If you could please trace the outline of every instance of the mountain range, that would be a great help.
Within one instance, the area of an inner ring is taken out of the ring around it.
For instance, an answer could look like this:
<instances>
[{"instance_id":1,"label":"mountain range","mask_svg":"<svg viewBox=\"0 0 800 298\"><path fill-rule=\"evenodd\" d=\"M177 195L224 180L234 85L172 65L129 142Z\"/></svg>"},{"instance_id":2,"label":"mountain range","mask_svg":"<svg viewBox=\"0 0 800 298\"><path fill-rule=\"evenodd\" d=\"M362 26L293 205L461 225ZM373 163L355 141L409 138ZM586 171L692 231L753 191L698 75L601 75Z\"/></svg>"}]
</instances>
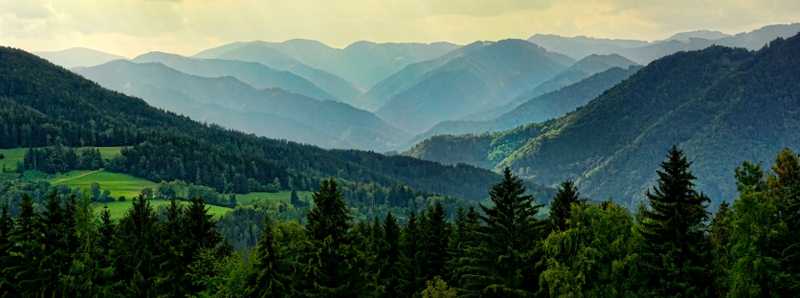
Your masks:
<instances>
[{"instance_id":1,"label":"mountain range","mask_svg":"<svg viewBox=\"0 0 800 298\"><path fill-rule=\"evenodd\" d=\"M649 42L645 41L627 40L601 39L581 36L577 37L564 37L556 35L533 35L528 40L549 50L565 54L575 59L579 59L592 54L619 54L640 64L646 64L656 59L681 51L699 50L714 45L746 48L752 50L758 50L770 41L780 37L787 38L800 32L800 22L791 24L782 24L765 26L755 30L731 35L709 30L702 30L679 33L664 40Z\"/></svg>"},{"instance_id":2,"label":"mountain range","mask_svg":"<svg viewBox=\"0 0 800 298\"><path fill-rule=\"evenodd\" d=\"M343 103L316 99L274 88L261 90L230 76L220 77L203 77L186 74L159 63L136 63L119 60L88 68L75 68L74 71L110 89L145 99L151 105L189 116L194 119L222 125L227 127L268 137L294 140L330 148L353 148L383 152L392 149L408 137L405 133L389 125L369 112L357 109ZM215 66L227 62L219 60L196 60L195 66L209 64Z\"/></svg>"},{"instance_id":3,"label":"mountain range","mask_svg":"<svg viewBox=\"0 0 800 298\"><path fill-rule=\"evenodd\" d=\"M504 105L521 93L551 78L571 65L575 61L565 56L547 51L542 48L523 40L503 40L496 42L477 42L464 47L437 59L410 65L377 85L366 95L373 101L386 103L376 112L380 117L400 128L413 133L421 133L441 121L458 119L481 110Z\"/></svg>"},{"instance_id":4,"label":"mountain range","mask_svg":"<svg viewBox=\"0 0 800 298\"><path fill-rule=\"evenodd\" d=\"M422 140L438 135L480 134L511 129L525 124L543 122L566 114L584 105L604 92L637 72L642 67L638 66L631 66L625 69L615 67L591 76L583 80L555 91L550 92L533 98L496 117L489 120L477 121L468 121L464 120L454 121L443 121L424 133L416 136L410 142L412 146Z\"/></svg>"},{"instance_id":5,"label":"mountain range","mask_svg":"<svg viewBox=\"0 0 800 298\"><path fill-rule=\"evenodd\" d=\"M800 35L787 39L776 39L759 51L713 46L702 50L677 53L654 61L629 78L613 87L583 107L562 117L542 123L531 124L506 131L486 135L442 136L428 139L407 153L412 156L449 163L467 163L492 169L510 167L517 173L544 185L553 185L572 178L586 196L598 200L612 198L634 208L638 205L646 189L654 183L659 162L669 147L675 145L686 151L692 160L698 188L710 196L715 203L731 200L737 191L731 173L745 159L768 164L778 151L785 147L796 148L800 145L800 73Z\"/></svg>"},{"instance_id":6,"label":"mountain range","mask_svg":"<svg viewBox=\"0 0 800 298\"><path fill-rule=\"evenodd\" d=\"M92 66L102 64L111 61L121 59L125 59L124 57L88 48L76 47L67 49L55 51L43 51L35 52L35 54L53 63L66 68L81 67Z\"/></svg>"}]
</instances>

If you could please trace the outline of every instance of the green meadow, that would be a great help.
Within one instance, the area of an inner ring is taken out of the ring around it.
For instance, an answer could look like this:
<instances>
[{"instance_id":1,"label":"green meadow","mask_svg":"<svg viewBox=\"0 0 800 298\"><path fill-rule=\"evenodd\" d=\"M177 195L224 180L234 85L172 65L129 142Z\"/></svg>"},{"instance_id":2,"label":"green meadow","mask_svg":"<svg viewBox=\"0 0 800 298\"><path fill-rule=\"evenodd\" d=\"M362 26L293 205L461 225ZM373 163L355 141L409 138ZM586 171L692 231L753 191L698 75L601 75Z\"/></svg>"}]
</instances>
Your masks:
<instances>
[{"instance_id":1,"label":"green meadow","mask_svg":"<svg viewBox=\"0 0 800 298\"><path fill-rule=\"evenodd\" d=\"M49 179L50 183L54 185L63 185L72 188L77 188L88 191L93 183L98 183L101 189L110 191L112 197L117 198L121 196L128 198L133 198L140 194L143 189L148 188L155 189L158 185L151 181L125 174L109 172L102 170L94 171L72 171L65 173L56 175Z\"/></svg>"}]
</instances>

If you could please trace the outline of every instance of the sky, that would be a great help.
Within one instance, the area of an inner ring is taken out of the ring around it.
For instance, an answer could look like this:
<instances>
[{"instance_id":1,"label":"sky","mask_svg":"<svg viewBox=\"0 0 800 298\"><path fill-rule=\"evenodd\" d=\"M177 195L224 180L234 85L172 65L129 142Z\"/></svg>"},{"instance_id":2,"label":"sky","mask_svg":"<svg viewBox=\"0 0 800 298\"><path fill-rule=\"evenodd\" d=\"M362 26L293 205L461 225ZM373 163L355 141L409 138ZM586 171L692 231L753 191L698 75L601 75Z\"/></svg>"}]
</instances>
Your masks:
<instances>
[{"instance_id":1,"label":"sky","mask_svg":"<svg viewBox=\"0 0 800 298\"><path fill-rule=\"evenodd\" d=\"M156 50L188 55L229 42L254 40L281 41L296 38L316 39L334 47L343 47L358 40L409 42L447 41L464 44L479 40L497 40L507 38L525 38L537 33L651 40L664 39L677 32L701 29L719 30L728 33L747 31L769 24L800 22L800 0L479 0L0 0L0 44L31 50L56 50L79 46L91 48L129 57Z\"/></svg>"}]
</instances>

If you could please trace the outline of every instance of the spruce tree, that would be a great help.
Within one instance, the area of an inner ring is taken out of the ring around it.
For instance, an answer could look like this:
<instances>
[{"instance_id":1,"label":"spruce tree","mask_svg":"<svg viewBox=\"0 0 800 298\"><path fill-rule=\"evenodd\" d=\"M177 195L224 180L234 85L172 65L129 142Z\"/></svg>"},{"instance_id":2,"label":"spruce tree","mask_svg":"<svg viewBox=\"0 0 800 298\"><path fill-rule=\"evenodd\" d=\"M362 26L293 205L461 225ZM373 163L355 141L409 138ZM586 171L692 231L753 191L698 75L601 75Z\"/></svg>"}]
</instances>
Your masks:
<instances>
[{"instance_id":1,"label":"spruce tree","mask_svg":"<svg viewBox=\"0 0 800 298\"><path fill-rule=\"evenodd\" d=\"M448 244L450 229L441 203L437 201L433 205L429 207L424 216L421 224L422 240L421 250L424 270L423 277L426 281L430 280L437 276L443 277L444 273L445 265L448 261Z\"/></svg>"},{"instance_id":2,"label":"spruce tree","mask_svg":"<svg viewBox=\"0 0 800 298\"><path fill-rule=\"evenodd\" d=\"M661 167L657 172L659 178L656 186L646 194L650 207L644 211L640 231L643 237L643 263L642 269L646 276L645 282L652 295L665 296L681 296L696 297L709 295L709 287L710 273L708 269L709 262L707 258L708 243L705 237L706 228L705 224L708 214L705 209L708 198L694 190L694 177L690 170L690 163L682 151L674 146L668 152L666 161L662 162Z\"/></svg>"},{"instance_id":3,"label":"spruce tree","mask_svg":"<svg viewBox=\"0 0 800 298\"><path fill-rule=\"evenodd\" d=\"M157 255L158 251L157 240L157 219L147 198L143 195L139 195L134 201L127 213L119 222L115 240L114 251L116 256L114 267L114 279L122 284L122 291L127 295L139 297L151 297L157 294L156 279L158 272Z\"/></svg>"},{"instance_id":4,"label":"spruce tree","mask_svg":"<svg viewBox=\"0 0 800 298\"><path fill-rule=\"evenodd\" d=\"M399 265L400 257L400 228L397 223L395 218L390 211L384 220L383 226L383 235L385 245L379 254L378 259L381 263L379 281L380 285L383 289L383 295L386 297L398 297L400 292L398 288L400 275Z\"/></svg>"},{"instance_id":5,"label":"spruce tree","mask_svg":"<svg viewBox=\"0 0 800 298\"><path fill-rule=\"evenodd\" d=\"M410 297L421 290L425 287L425 281L423 277L423 262L421 259L421 244L422 238L420 234L420 230L418 225L416 213L412 210L408 218L406 225L402 231L400 245L401 252L400 259L400 272L401 276L399 282L399 287L401 292L400 297Z\"/></svg>"},{"instance_id":6,"label":"spruce tree","mask_svg":"<svg viewBox=\"0 0 800 298\"><path fill-rule=\"evenodd\" d=\"M467 277L476 273L474 268L469 265L475 263L476 251L480 243L478 236L478 231L480 227L480 218L474 207L470 207L467 212L460 208L457 212L453 230L449 245L449 249L450 259L448 263L448 283L454 287L460 289L463 295L471 294L464 291L468 288Z\"/></svg>"},{"instance_id":7,"label":"spruce tree","mask_svg":"<svg viewBox=\"0 0 800 298\"><path fill-rule=\"evenodd\" d=\"M4 276L8 279L11 286L4 292L10 297L30 297L40 295L44 279L39 270L39 265L41 262L43 253L42 248L43 229L40 216L34 211L34 207L32 199L29 195L23 194L20 203L18 216L15 221L9 237L10 242L12 243L4 262L5 267L1 269Z\"/></svg>"},{"instance_id":8,"label":"spruce tree","mask_svg":"<svg viewBox=\"0 0 800 298\"><path fill-rule=\"evenodd\" d=\"M208 213L208 210L203 199L195 197L191 201L189 207L185 209L183 217L183 231L184 239L182 256L183 262L187 266L195 262L202 251L207 250L214 250L214 253L221 258L228 255L230 249L223 241L221 236L216 229L216 222L211 214ZM190 293L197 293L204 290L202 285L193 283L188 289ZM192 272L191 274L195 276L205 274L202 272Z\"/></svg>"},{"instance_id":9,"label":"spruce tree","mask_svg":"<svg viewBox=\"0 0 800 298\"><path fill-rule=\"evenodd\" d=\"M567 229L568 225L568 221L573 203L577 203L581 202L577 188L573 181L569 180L564 182L559 186L558 191L551 203L550 208L550 221L554 230L563 231Z\"/></svg>"},{"instance_id":10,"label":"spruce tree","mask_svg":"<svg viewBox=\"0 0 800 298\"><path fill-rule=\"evenodd\" d=\"M176 199L172 198L168 206L165 211L165 218L164 222L158 225L159 241L159 254L158 259L159 275L156 281L160 293L165 293L173 297L185 296L189 290L190 281L186 279L186 270L193 259L183 256L186 249L186 243L191 240L183 229L186 222L184 219L183 208L178 204Z\"/></svg>"},{"instance_id":11,"label":"spruce tree","mask_svg":"<svg viewBox=\"0 0 800 298\"><path fill-rule=\"evenodd\" d=\"M350 226L350 216L341 194L334 179L322 181L319 191L313 193L314 206L307 215L307 221L306 229L311 241L310 254L308 262L307 272L308 280L313 284L310 288L304 289L307 295L314 296L337 297L349 297L358 295L358 274L349 234Z\"/></svg>"},{"instance_id":12,"label":"spruce tree","mask_svg":"<svg viewBox=\"0 0 800 298\"><path fill-rule=\"evenodd\" d=\"M533 197L525 194L526 190L521 180L513 175L507 167L503 172L503 180L491 188L490 193L491 206L480 205L484 215L481 216L482 226L479 233L481 241L481 252L480 263L472 266L480 267L481 273L476 274L470 282L473 286L480 285L480 290L483 296L511 297L521 297L536 292L539 270L536 265L538 261L537 244L543 239L546 226L546 222L538 220L536 216L541 205L536 204Z\"/></svg>"},{"instance_id":13,"label":"spruce tree","mask_svg":"<svg viewBox=\"0 0 800 298\"><path fill-rule=\"evenodd\" d=\"M287 278L290 274L282 256L279 254L274 235L273 224L269 217L265 217L264 222L264 226L256 248L256 259L253 271L250 275L248 282L247 293L247 297L276 297L289 296L288 291L289 291Z\"/></svg>"},{"instance_id":14,"label":"spruce tree","mask_svg":"<svg viewBox=\"0 0 800 298\"><path fill-rule=\"evenodd\" d=\"M0 208L0 293L6 293L10 292L11 284L12 280L4 273L4 268L8 267L7 263L12 243L10 237L13 226L13 221L9 212L8 204L3 204Z\"/></svg>"},{"instance_id":15,"label":"spruce tree","mask_svg":"<svg viewBox=\"0 0 800 298\"><path fill-rule=\"evenodd\" d=\"M69 217L61 205L61 200L56 192L52 191L48 195L46 207L42 217L42 223L45 228L42 244L43 257L39 265L39 274L43 280L43 287L39 289L44 296L54 296L58 291L59 277L67 268L71 257L68 250L66 218Z\"/></svg>"}]
</instances>

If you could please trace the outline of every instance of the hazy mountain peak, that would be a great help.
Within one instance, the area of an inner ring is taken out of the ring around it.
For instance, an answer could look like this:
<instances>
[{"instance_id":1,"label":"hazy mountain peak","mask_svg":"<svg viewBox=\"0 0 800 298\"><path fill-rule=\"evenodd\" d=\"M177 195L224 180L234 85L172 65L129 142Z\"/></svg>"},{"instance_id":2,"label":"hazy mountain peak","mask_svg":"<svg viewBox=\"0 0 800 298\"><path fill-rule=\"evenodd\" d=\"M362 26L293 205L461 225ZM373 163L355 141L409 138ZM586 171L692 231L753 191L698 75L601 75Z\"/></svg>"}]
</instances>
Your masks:
<instances>
[{"instance_id":1,"label":"hazy mountain peak","mask_svg":"<svg viewBox=\"0 0 800 298\"><path fill-rule=\"evenodd\" d=\"M714 40L728 37L733 36L719 31L709 30L696 30L692 31L677 33L666 39L667 40L676 40L680 41L687 42L694 38L704 39L709 40Z\"/></svg>"},{"instance_id":2,"label":"hazy mountain peak","mask_svg":"<svg viewBox=\"0 0 800 298\"><path fill-rule=\"evenodd\" d=\"M56 51L45 51L35 52L35 54L53 63L66 68L70 68L82 66L90 66L102 64L114 60L125 59L125 57L93 49L82 47L75 47Z\"/></svg>"}]
</instances>

